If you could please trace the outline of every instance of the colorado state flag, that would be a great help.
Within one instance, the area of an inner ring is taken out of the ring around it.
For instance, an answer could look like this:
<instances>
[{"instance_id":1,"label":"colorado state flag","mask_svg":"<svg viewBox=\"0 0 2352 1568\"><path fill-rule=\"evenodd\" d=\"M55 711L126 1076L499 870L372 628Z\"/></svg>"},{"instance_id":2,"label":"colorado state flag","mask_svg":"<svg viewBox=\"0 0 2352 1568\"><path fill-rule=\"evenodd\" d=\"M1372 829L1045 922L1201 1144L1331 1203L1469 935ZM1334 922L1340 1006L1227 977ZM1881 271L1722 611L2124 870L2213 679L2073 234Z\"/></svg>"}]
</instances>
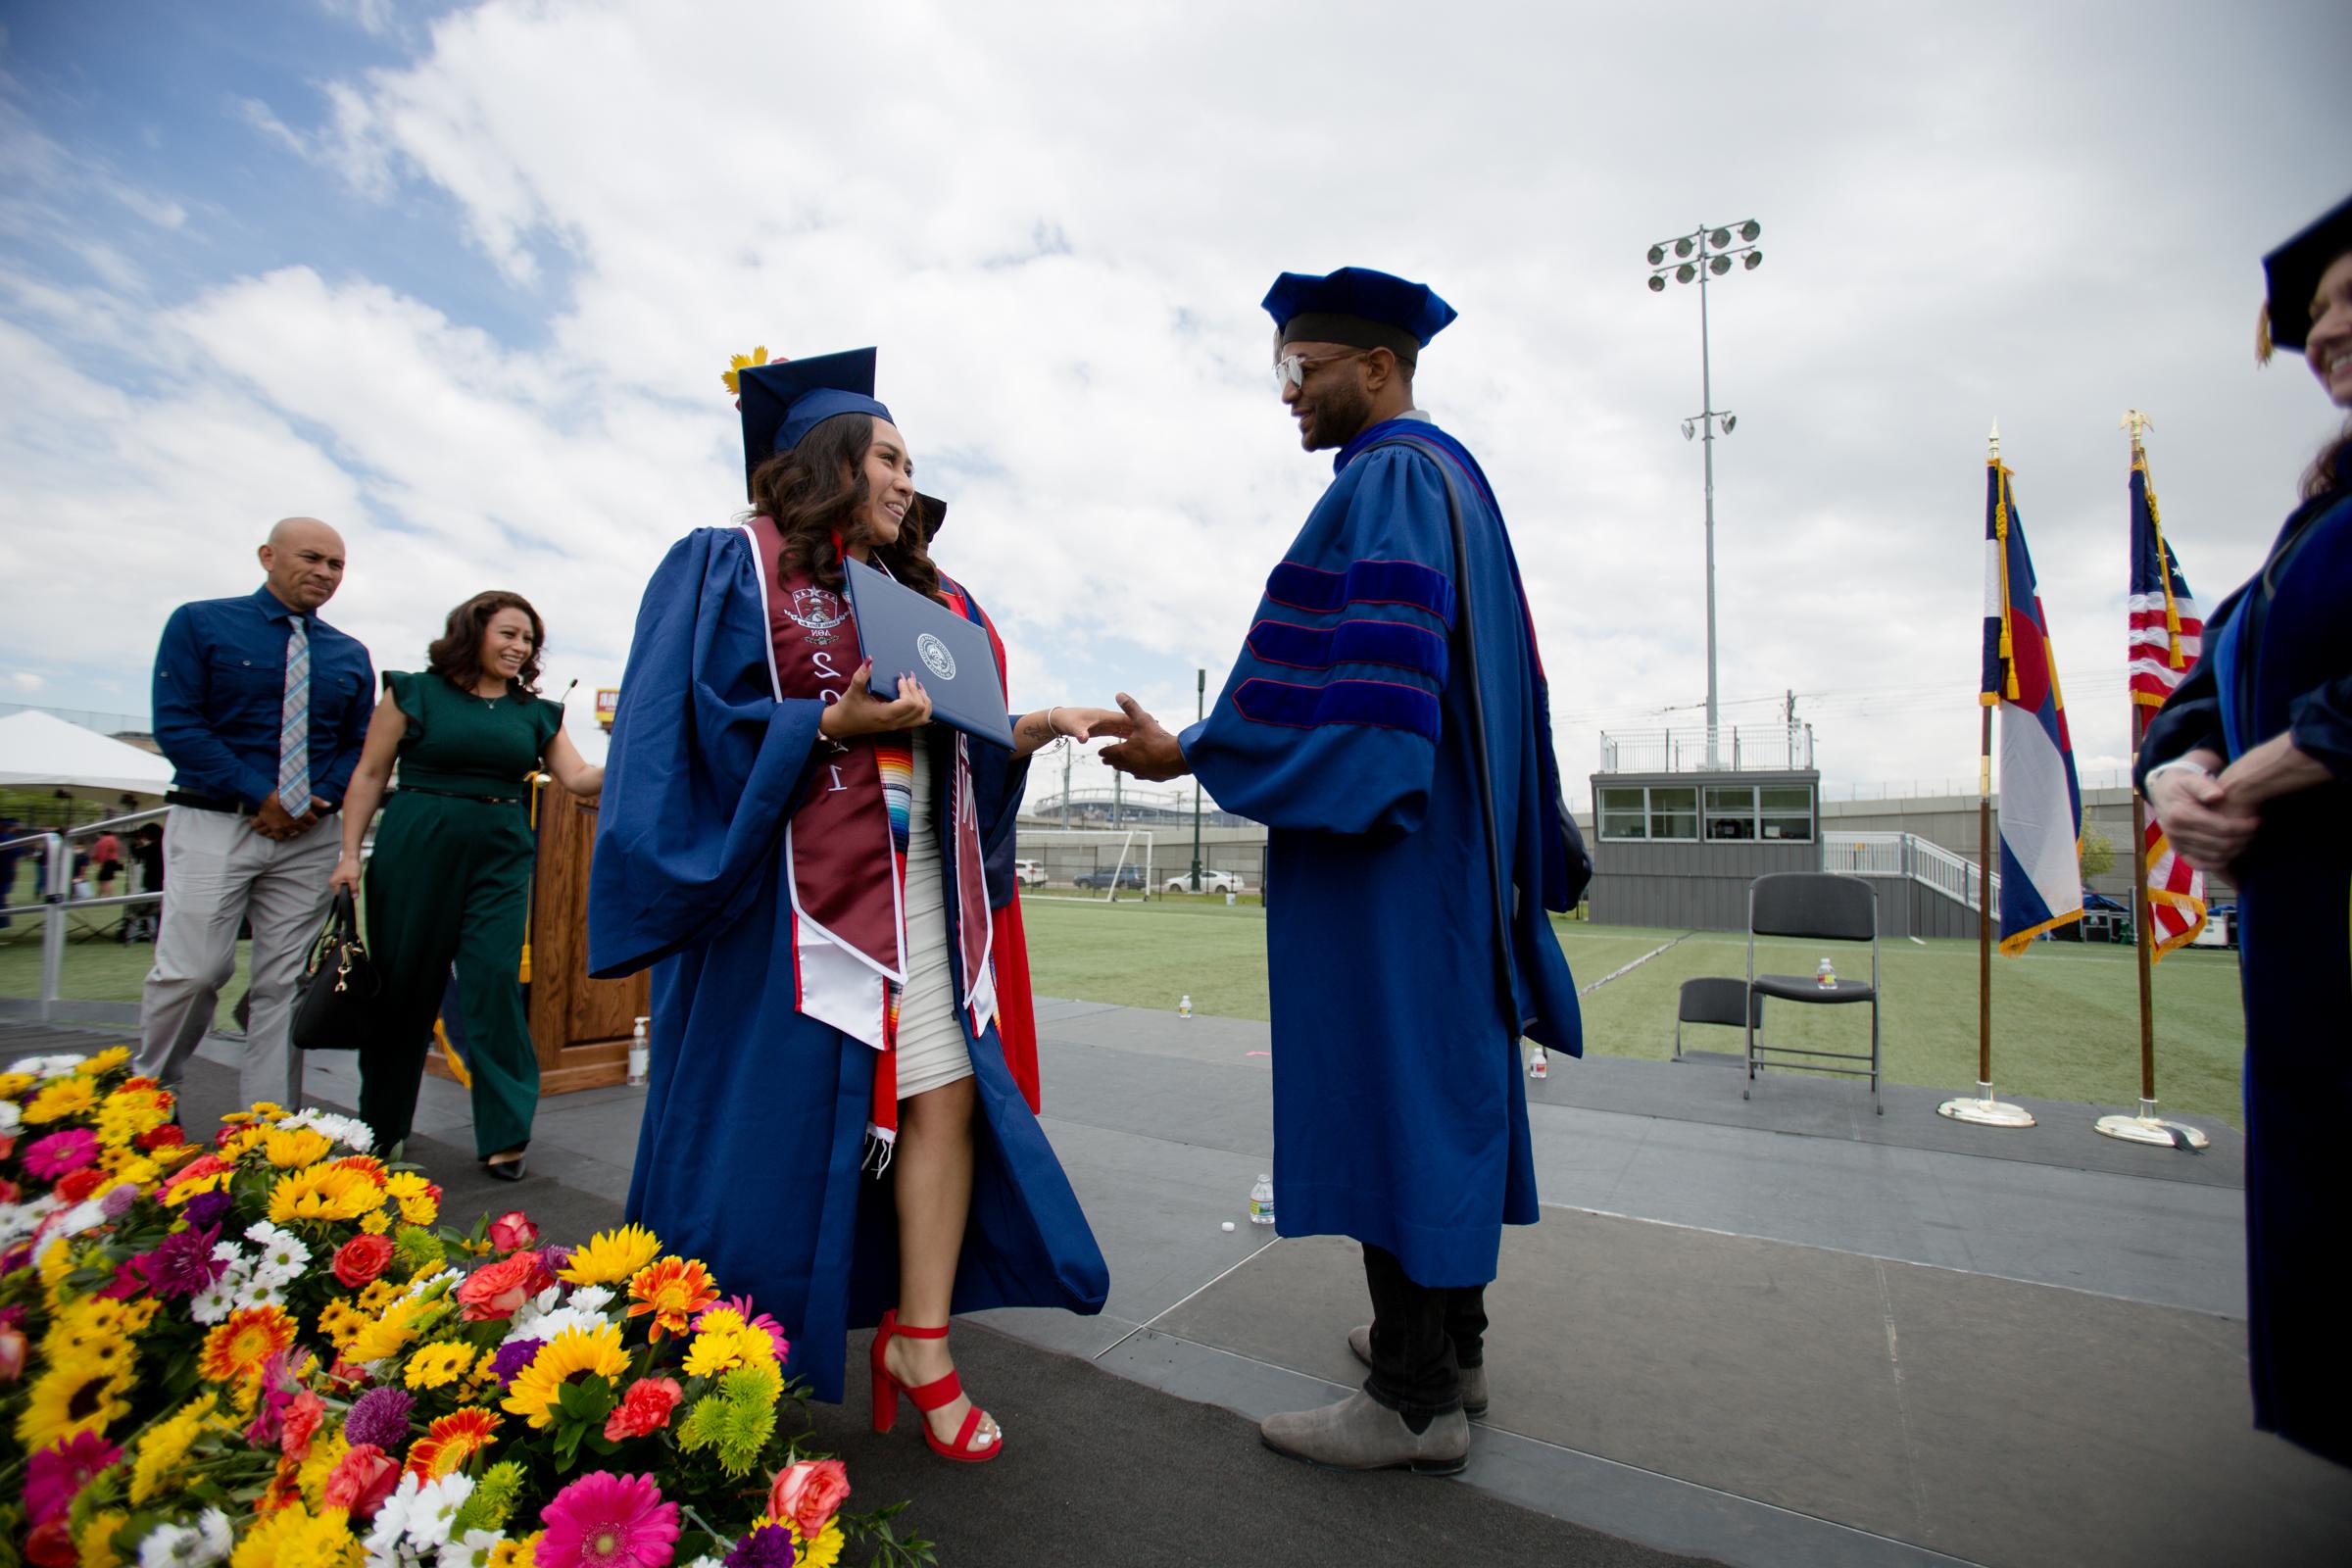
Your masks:
<instances>
[{"instance_id":1,"label":"colorado state flag","mask_svg":"<svg viewBox=\"0 0 2352 1568\"><path fill-rule=\"evenodd\" d=\"M2082 911L2079 853L2081 801L2052 648L2026 541L2010 491L2010 474L1995 456L1987 462L1985 615L1981 704L1999 707L2000 949L2014 956L2043 932L2081 918Z\"/></svg>"}]
</instances>

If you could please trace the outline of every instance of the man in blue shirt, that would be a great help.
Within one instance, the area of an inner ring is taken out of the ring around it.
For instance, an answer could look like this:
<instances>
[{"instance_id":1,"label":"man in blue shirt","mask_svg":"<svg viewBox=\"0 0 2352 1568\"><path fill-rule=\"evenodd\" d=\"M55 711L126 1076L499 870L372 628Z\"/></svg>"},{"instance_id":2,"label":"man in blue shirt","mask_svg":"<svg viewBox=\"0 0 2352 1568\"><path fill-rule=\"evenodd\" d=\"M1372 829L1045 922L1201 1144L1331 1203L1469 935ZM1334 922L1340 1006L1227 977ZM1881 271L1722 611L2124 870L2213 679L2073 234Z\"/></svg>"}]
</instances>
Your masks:
<instances>
[{"instance_id":1,"label":"man in blue shirt","mask_svg":"<svg viewBox=\"0 0 2352 1568\"><path fill-rule=\"evenodd\" d=\"M153 966L144 983L136 1070L172 1087L212 1023L219 991L234 975L239 922L250 922L249 1022L241 1074L241 1100L299 1105L301 1064L287 1038L291 1004L306 949L322 917L341 836L318 826L341 807L373 707L373 669L365 646L316 617L342 581L346 556L340 535L317 518L291 517L277 522L257 554L268 581L253 595L182 604L169 618L158 649L153 687L154 736L176 771L165 835L165 897Z\"/></svg>"}]
</instances>

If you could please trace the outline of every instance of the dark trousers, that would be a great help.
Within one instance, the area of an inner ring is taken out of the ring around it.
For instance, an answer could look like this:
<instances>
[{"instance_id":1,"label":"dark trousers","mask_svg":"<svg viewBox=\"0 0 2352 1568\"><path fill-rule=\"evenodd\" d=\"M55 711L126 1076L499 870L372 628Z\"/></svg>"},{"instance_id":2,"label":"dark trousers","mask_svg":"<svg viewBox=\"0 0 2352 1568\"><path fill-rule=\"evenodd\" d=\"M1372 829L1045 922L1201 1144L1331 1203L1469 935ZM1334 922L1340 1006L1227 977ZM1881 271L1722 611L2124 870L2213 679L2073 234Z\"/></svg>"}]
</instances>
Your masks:
<instances>
[{"instance_id":1,"label":"dark trousers","mask_svg":"<svg viewBox=\"0 0 2352 1568\"><path fill-rule=\"evenodd\" d=\"M1411 1423L1424 1428L1431 1417L1461 1407L1460 1371L1483 1364L1483 1337L1489 1323L1484 1304L1485 1287L1432 1288L1411 1281L1395 1255L1377 1246L1363 1246L1366 1278L1375 1313L1371 1327L1371 1374L1363 1388L1374 1400L1402 1414Z\"/></svg>"}]
</instances>

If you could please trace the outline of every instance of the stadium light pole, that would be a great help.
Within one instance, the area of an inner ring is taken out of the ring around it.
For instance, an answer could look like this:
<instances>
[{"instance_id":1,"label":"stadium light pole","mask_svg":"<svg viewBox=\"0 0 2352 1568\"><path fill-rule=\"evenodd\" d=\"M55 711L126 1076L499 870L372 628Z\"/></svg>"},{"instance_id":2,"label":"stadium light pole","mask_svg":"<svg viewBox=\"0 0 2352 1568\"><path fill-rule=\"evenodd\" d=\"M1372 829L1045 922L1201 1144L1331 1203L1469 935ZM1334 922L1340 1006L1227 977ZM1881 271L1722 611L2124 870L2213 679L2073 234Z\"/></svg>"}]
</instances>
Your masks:
<instances>
[{"instance_id":1,"label":"stadium light pole","mask_svg":"<svg viewBox=\"0 0 2352 1568\"><path fill-rule=\"evenodd\" d=\"M1197 777L1195 783L1194 839L1191 872L1191 891L1198 895L1203 892L1201 858L1201 813L1200 787ZM1204 719L1205 668L1199 668L1197 672L1197 720Z\"/></svg>"},{"instance_id":2,"label":"stadium light pole","mask_svg":"<svg viewBox=\"0 0 2352 1568\"><path fill-rule=\"evenodd\" d=\"M1653 244L1645 256L1652 270L1646 284L1653 293L1663 292L1670 271L1679 283L1698 282L1701 317L1702 369L1702 412L1681 423L1687 441L1698 429L1704 449L1705 500L1705 583L1707 675L1705 719L1707 766L1720 766L1719 731L1712 445L1719 427L1727 436L1736 425L1736 416L1712 408L1706 290L1709 277L1728 274L1737 257L1749 271L1761 264L1764 255L1753 243L1760 236L1760 224L1752 219L1737 225L1708 226Z\"/></svg>"}]
</instances>

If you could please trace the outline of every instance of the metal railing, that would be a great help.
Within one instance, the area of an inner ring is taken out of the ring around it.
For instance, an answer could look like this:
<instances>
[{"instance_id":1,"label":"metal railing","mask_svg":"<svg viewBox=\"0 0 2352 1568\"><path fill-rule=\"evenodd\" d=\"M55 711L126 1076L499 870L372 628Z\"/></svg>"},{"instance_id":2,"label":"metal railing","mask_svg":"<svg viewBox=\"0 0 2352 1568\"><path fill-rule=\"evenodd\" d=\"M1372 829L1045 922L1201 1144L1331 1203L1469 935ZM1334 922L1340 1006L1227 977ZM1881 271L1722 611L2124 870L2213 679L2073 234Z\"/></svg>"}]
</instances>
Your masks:
<instances>
[{"instance_id":1,"label":"metal railing","mask_svg":"<svg viewBox=\"0 0 2352 1568\"><path fill-rule=\"evenodd\" d=\"M1870 877L1910 878L1974 910L1982 908L1983 870L1978 864L1924 837L1911 833L1830 830L1822 833L1824 871ZM1997 873L1991 877L1992 896L1997 906L2000 879Z\"/></svg>"},{"instance_id":2,"label":"metal railing","mask_svg":"<svg viewBox=\"0 0 2352 1568\"><path fill-rule=\"evenodd\" d=\"M1710 736L1705 728L1600 733L1600 773L1716 771L1805 771L1814 767L1811 725L1721 726Z\"/></svg>"},{"instance_id":3,"label":"metal railing","mask_svg":"<svg viewBox=\"0 0 2352 1568\"><path fill-rule=\"evenodd\" d=\"M36 916L43 919L40 995L35 999L0 997L0 1015L24 1012L29 1005L33 1016L45 1022L60 1016L65 1009L62 994L64 954L73 915L79 911L159 903L165 895L162 889L102 896L81 894L74 886L68 841L164 818L170 808L158 808L65 829L27 835L0 843L0 850L35 846L42 857L41 896L31 904L0 904L0 912L15 918ZM0 900L12 896L13 886L0 889Z\"/></svg>"}]
</instances>

